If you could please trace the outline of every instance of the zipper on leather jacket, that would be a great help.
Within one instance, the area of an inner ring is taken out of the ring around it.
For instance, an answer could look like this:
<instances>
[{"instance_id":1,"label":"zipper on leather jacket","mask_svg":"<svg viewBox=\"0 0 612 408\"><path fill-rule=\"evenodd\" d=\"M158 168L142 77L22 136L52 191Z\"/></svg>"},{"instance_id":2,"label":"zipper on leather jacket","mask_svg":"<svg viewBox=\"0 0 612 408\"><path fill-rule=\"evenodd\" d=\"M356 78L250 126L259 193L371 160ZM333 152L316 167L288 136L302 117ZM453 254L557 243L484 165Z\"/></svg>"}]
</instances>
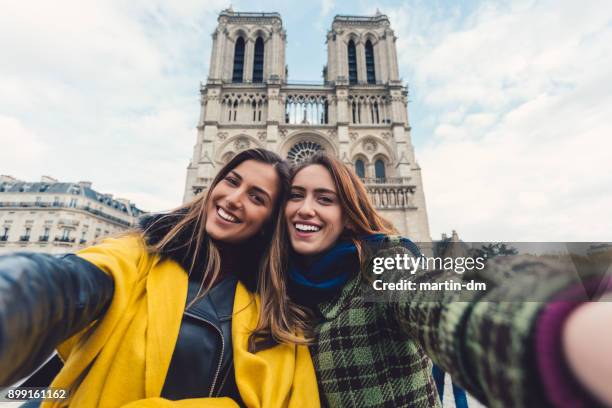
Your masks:
<instances>
[{"instance_id":1,"label":"zipper on leather jacket","mask_svg":"<svg viewBox=\"0 0 612 408\"><path fill-rule=\"evenodd\" d=\"M206 319L192 313L186 310L184 314L190 317L204 322L208 324L212 327L218 332L221 339L221 353L219 357L219 361L212 383L209 393L208 397L213 397L213 394L218 377L221 369L225 347L223 335L222 331L214 324L210 321Z\"/></svg>"},{"instance_id":2,"label":"zipper on leather jacket","mask_svg":"<svg viewBox=\"0 0 612 408\"><path fill-rule=\"evenodd\" d=\"M220 384L219 385L218 390L216 394L218 396L225 384L228 377L233 370L233 360L230 360L230 363L228 368Z\"/></svg>"}]
</instances>

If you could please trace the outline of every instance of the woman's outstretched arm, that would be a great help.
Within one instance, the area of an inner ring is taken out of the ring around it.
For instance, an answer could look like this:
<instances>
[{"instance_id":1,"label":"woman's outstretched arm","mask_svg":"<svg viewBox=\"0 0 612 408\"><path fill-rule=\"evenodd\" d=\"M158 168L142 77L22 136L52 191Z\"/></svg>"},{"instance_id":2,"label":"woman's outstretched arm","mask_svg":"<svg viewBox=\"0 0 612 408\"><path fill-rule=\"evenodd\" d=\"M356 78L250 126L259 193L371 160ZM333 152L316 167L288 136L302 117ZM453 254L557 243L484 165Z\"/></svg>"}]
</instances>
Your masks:
<instances>
[{"instance_id":1,"label":"woman's outstretched arm","mask_svg":"<svg viewBox=\"0 0 612 408\"><path fill-rule=\"evenodd\" d=\"M111 277L86 260L73 255L58 257L44 254L26 253L18 253L13 255L0 257L0 387L10 385L32 372L49 356L59 343L85 328L103 314L113 296L114 285Z\"/></svg>"},{"instance_id":2,"label":"woman's outstretched arm","mask_svg":"<svg viewBox=\"0 0 612 408\"><path fill-rule=\"evenodd\" d=\"M456 381L480 400L490 406L548 406L552 404L550 391L555 389L549 374L558 377L569 376L567 383L578 384L579 375L576 366L566 372L551 372L544 367L555 367L550 361L565 359L562 346L543 356L540 336L561 340L563 324L570 313L579 312L587 297L584 289L581 296L566 297L560 296L581 282L571 267L553 261L531 257L498 257L489 261L485 270L459 275L453 272L423 271L411 275L405 271L394 271L397 277L406 278L418 285L422 283L443 283L450 280L457 282L473 280L487 284L487 291L463 291L439 290L405 291L390 297L390 304L401 328L411 338L418 342L435 363L451 374ZM545 312L553 302L564 302L570 305L566 314L551 323L551 314ZM377 256L390 257L409 252L406 248L396 248L381 251ZM600 396L593 387L590 393L581 393L580 386L572 396L585 397L588 402L593 395ZM590 325L588 336L601 335L604 330ZM578 359L584 367L586 349L581 345ZM612 372L608 372L604 382L612 380ZM542 315L548 315L548 323L542 324ZM612 321L612 315L607 316L607 325ZM571 357L567 354L567 361L571 364ZM382 274L390 277L389 271Z\"/></svg>"}]
</instances>

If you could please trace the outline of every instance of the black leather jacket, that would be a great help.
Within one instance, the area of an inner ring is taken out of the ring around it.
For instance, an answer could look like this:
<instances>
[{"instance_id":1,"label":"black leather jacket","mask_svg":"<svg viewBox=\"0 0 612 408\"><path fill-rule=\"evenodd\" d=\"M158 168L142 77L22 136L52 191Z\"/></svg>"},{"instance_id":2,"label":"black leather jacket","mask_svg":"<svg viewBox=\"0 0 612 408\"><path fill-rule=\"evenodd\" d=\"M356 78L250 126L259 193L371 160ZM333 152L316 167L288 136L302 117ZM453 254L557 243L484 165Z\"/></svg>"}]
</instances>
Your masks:
<instances>
[{"instance_id":1,"label":"black leather jacket","mask_svg":"<svg viewBox=\"0 0 612 408\"><path fill-rule=\"evenodd\" d=\"M177 341L161 396L173 400L198 397L231 396L236 402L240 401L234 374L231 329L231 322L237 278L232 275L218 283L202 298L185 310ZM189 281L187 304L194 298L200 286L199 282Z\"/></svg>"},{"instance_id":2,"label":"black leather jacket","mask_svg":"<svg viewBox=\"0 0 612 408\"><path fill-rule=\"evenodd\" d=\"M60 343L102 316L111 301L114 289L112 278L90 263L74 255L70 255L58 258L50 255L26 253L0 257L0 386L7 386L30 373L42 363ZM235 381L233 365L231 337L231 316L237 279L230 276L219 283L203 297L185 311L175 348L162 392L162 397L175 400L186 398L217 396L232 397L237 403L241 402ZM189 282L188 302L195 296L199 283Z\"/></svg>"}]
</instances>

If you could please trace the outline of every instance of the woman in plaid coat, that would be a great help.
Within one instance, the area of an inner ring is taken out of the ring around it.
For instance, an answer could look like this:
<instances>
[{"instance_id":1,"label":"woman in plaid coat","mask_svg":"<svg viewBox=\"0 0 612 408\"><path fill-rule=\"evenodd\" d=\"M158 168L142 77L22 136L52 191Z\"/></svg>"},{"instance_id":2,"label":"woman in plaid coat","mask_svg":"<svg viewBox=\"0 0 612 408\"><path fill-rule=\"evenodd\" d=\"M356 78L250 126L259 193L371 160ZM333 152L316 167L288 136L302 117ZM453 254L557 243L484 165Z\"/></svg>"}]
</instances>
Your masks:
<instances>
[{"instance_id":1,"label":"woman in plaid coat","mask_svg":"<svg viewBox=\"0 0 612 408\"><path fill-rule=\"evenodd\" d=\"M536 262L514 257L503 257L490 261L481 275L466 272L464 278L487 282L488 291L458 295L453 291L441 292L433 300L431 293L415 292L408 296L391 294L387 302L363 289L373 287L363 270L375 258L391 258L421 255L416 245L404 238L393 237L393 227L376 213L361 182L352 171L334 158L319 154L294 169L292 188L285 212L286 224L277 226L272 252L268 260L269 268L285 269L289 278L289 294L299 303L312 309L317 317L313 326L311 352L317 373L322 405L335 407L438 407L440 403L432 376L431 358L460 384L482 402L494 407L591 406L596 395L603 401L612 402L608 384L612 377L612 366L588 355L583 336L575 323L566 325L563 348L560 343L562 323L583 308L579 302L532 302L528 300L553 300L571 285L557 264L540 260ZM414 282L444 282L450 278L443 272L430 272L411 275L403 271L395 271ZM586 370L604 375L604 381L585 377ZM607 341L612 341L612 331L599 330ZM609 304L597 304L607 308L609 322L612 311ZM513 299L513 302L499 302L494 299ZM536 284L542 280L547 282L546 286ZM386 270L385 278L394 272ZM587 387L580 386L575 378Z\"/></svg>"}]
</instances>

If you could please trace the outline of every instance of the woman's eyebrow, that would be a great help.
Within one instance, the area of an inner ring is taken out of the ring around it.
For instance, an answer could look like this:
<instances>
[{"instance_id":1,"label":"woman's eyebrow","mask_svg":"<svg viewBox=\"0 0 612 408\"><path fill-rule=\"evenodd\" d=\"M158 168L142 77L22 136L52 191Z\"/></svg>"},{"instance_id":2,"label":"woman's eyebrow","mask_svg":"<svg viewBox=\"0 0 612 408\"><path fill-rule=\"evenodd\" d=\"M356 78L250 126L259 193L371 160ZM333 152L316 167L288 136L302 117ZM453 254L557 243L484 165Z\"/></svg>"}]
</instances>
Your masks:
<instances>
[{"instance_id":1,"label":"woman's eyebrow","mask_svg":"<svg viewBox=\"0 0 612 408\"><path fill-rule=\"evenodd\" d=\"M267 191L260 187L256 186L252 186L252 189L256 191L261 193L261 194L265 195L268 200L271 201L271 196Z\"/></svg>"},{"instance_id":2,"label":"woman's eyebrow","mask_svg":"<svg viewBox=\"0 0 612 408\"><path fill-rule=\"evenodd\" d=\"M329 189L322 188L318 188L313 191L316 193L321 193L337 195L338 194L334 191Z\"/></svg>"},{"instance_id":3,"label":"woman's eyebrow","mask_svg":"<svg viewBox=\"0 0 612 408\"><path fill-rule=\"evenodd\" d=\"M329 189L323 188L318 188L314 189L314 191L315 193L320 194L322 193L329 194L337 195L338 194L334 191ZM291 189L292 190L306 191L306 188L305 188L301 186L292 186Z\"/></svg>"},{"instance_id":4,"label":"woman's eyebrow","mask_svg":"<svg viewBox=\"0 0 612 408\"><path fill-rule=\"evenodd\" d=\"M271 200L271 196L269 192L262 188L257 186L252 186L251 188L256 191L266 196L266 197L270 202ZM243 178L239 173L234 170L231 170L230 173L231 173L242 182Z\"/></svg>"},{"instance_id":5,"label":"woman's eyebrow","mask_svg":"<svg viewBox=\"0 0 612 408\"><path fill-rule=\"evenodd\" d=\"M234 170L231 170L230 173L231 173L240 180L241 180L242 182L243 178L239 173Z\"/></svg>"}]
</instances>

